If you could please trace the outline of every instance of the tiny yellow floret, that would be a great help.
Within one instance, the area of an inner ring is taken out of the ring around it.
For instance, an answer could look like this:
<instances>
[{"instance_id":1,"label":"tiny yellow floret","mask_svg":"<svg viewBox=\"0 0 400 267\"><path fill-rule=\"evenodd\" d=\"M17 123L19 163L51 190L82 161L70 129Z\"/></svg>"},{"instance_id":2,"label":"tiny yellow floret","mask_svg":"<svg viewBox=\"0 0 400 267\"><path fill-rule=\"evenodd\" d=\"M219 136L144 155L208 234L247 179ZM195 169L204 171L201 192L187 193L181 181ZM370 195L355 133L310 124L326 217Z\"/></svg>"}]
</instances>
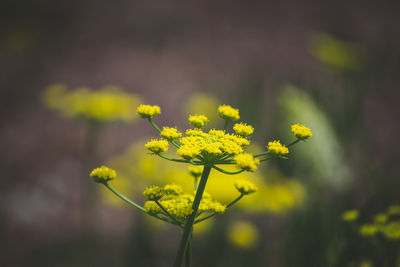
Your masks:
<instances>
[{"instance_id":1,"label":"tiny yellow floret","mask_svg":"<svg viewBox=\"0 0 400 267\"><path fill-rule=\"evenodd\" d=\"M236 123L233 127L233 129L237 135L241 136L242 137L246 137L252 134L254 130L254 128L250 125L248 125L244 123Z\"/></svg>"},{"instance_id":2,"label":"tiny yellow floret","mask_svg":"<svg viewBox=\"0 0 400 267\"><path fill-rule=\"evenodd\" d=\"M104 183L116 178L116 171L112 169L105 166L101 166L101 167L94 169L90 174L91 178L92 176L96 182L99 182Z\"/></svg>"},{"instance_id":3,"label":"tiny yellow floret","mask_svg":"<svg viewBox=\"0 0 400 267\"><path fill-rule=\"evenodd\" d=\"M172 140L182 137L182 133L179 132L176 128L164 127L160 134L163 137L167 139Z\"/></svg>"},{"instance_id":4,"label":"tiny yellow floret","mask_svg":"<svg viewBox=\"0 0 400 267\"><path fill-rule=\"evenodd\" d=\"M234 182L234 185L235 187L241 194L246 195L256 192L258 188L256 188L258 187L251 182L246 180L238 180Z\"/></svg>"},{"instance_id":5,"label":"tiny yellow floret","mask_svg":"<svg viewBox=\"0 0 400 267\"><path fill-rule=\"evenodd\" d=\"M238 120L240 118L239 114L239 110L231 107L232 106L226 105L222 105L218 107L218 112L221 118L226 119L224 120L234 121Z\"/></svg>"},{"instance_id":6,"label":"tiny yellow floret","mask_svg":"<svg viewBox=\"0 0 400 267\"><path fill-rule=\"evenodd\" d=\"M153 106L149 105L145 105L141 104L137 109L136 112L143 118L152 118L152 117L161 113L160 107L155 105Z\"/></svg>"},{"instance_id":7,"label":"tiny yellow floret","mask_svg":"<svg viewBox=\"0 0 400 267\"><path fill-rule=\"evenodd\" d=\"M151 186L153 187L149 187L144 190L143 194L147 200L154 201L161 199L165 194L165 193L164 189L159 186Z\"/></svg>"},{"instance_id":8,"label":"tiny yellow floret","mask_svg":"<svg viewBox=\"0 0 400 267\"><path fill-rule=\"evenodd\" d=\"M156 154L157 154L168 151L168 145L169 147L168 141L163 139L159 140L155 140L153 139L144 145L144 146L152 152Z\"/></svg>"},{"instance_id":9,"label":"tiny yellow floret","mask_svg":"<svg viewBox=\"0 0 400 267\"><path fill-rule=\"evenodd\" d=\"M284 145L281 144L280 141L271 141L273 142L269 142L267 147L268 149L268 151L270 151L277 155L285 155L289 153L289 152L288 148Z\"/></svg>"},{"instance_id":10,"label":"tiny yellow floret","mask_svg":"<svg viewBox=\"0 0 400 267\"><path fill-rule=\"evenodd\" d=\"M169 184L164 186L164 190L167 195L180 195L178 194L182 193L182 187L179 185L173 184Z\"/></svg>"},{"instance_id":11,"label":"tiny yellow floret","mask_svg":"<svg viewBox=\"0 0 400 267\"><path fill-rule=\"evenodd\" d=\"M207 117L204 115L189 115L189 120L190 124L191 124L196 128L201 128L209 121Z\"/></svg>"},{"instance_id":12,"label":"tiny yellow floret","mask_svg":"<svg viewBox=\"0 0 400 267\"><path fill-rule=\"evenodd\" d=\"M352 209L354 210L349 210L342 213L342 219L345 221L349 222L357 220L359 216L359 214L358 210Z\"/></svg>"},{"instance_id":13,"label":"tiny yellow floret","mask_svg":"<svg viewBox=\"0 0 400 267\"><path fill-rule=\"evenodd\" d=\"M303 125L299 124L295 124L291 126L291 130L294 135L298 138L304 140L308 138L312 137L312 133L310 129Z\"/></svg>"},{"instance_id":14,"label":"tiny yellow floret","mask_svg":"<svg viewBox=\"0 0 400 267\"><path fill-rule=\"evenodd\" d=\"M259 160L254 158L251 154L247 153L243 153L235 156L234 159L236 162L236 166L241 169L248 171L254 171L257 169L257 165L258 165L260 161Z\"/></svg>"},{"instance_id":15,"label":"tiny yellow floret","mask_svg":"<svg viewBox=\"0 0 400 267\"><path fill-rule=\"evenodd\" d=\"M203 171L203 166L193 166L193 165L189 167L188 170L190 174L191 175L196 178L201 176Z\"/></svg>"}]
</instances>

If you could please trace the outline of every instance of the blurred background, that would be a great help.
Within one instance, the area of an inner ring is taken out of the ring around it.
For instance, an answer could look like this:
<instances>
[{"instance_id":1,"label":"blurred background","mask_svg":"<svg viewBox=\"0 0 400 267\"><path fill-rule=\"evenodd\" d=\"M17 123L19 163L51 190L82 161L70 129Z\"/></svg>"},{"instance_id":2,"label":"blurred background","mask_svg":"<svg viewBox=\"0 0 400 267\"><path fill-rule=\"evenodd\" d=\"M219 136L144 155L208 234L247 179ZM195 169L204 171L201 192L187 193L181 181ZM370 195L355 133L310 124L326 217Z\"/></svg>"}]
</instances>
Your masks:
<instances>
[{"instance_id":1,"label":"blurred background","mask_svg":"<svg viewBox=\"0 0 400 267\"><path fill-rule=\"evenodd\" d=\"M0 10L1 165L2 175L0 190L0 266L172 266L181 233L176 229L146 218L117 199L101 186L92 182L87 173L94 167L106 164L116 169L119 176L114 186L133 199L143 204L141 193L146 186L176 181L190 187L190 179L184 165L166 162L144 151L144 143L158 134L134 114L138 103L158 104L163 112L155 120L161 126L178 126L180 130L188 129L187 114L206 113L211 121L209 127L221 127L223 123L215 111L219 104L229 104L240 109L241 120L255 126L252 150L261 151L268 141L280 139L285 143L291 142L290 125L297 122L307 124L313 131L313 138L292 148L289 160L270 161L253 174L243 174L259 186L260 191L224 215L196 228L194 240L194 266L399 266L400 230L395 205L400 205L399 152L399 107L400 63L399 6L396 1L278 1L123 1L111 2L92 1L4 0ZM227 204L235 195L232 178L213 172L207 189L218 200ZM358 210L358 216L341 218L344 211ZM359 230L366 224L377 229L376 234ZM386 220L377 225L376 214L386 215ZM113 117L113 112L124 115Z\"/></svg>"}]
</instances>

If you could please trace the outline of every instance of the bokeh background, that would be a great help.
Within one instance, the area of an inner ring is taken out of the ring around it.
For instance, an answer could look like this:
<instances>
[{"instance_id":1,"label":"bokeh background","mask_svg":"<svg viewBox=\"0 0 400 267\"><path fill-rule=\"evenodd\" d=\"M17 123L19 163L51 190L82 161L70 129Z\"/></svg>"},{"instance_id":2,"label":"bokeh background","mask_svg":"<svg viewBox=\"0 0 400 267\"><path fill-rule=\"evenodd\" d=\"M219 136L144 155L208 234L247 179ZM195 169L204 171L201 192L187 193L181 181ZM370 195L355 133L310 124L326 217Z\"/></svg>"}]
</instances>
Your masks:
<instances>
[{"instance_id":1,"label":"bokeh background","mask_svg":"<svg viewBox=\"0 0 400 267\"><path fill-rule=\"evenodd\" d=\"M400 63L399 6L396 1L278 1L113 1L38 1L4 0L0 10L1 165L0 210L0 266L171 266L181 232L152 221L115 199L87 176L89 170L97 165L108 164L116 168L122 179L115 186L138 202L143 202L140 192L145 186L166 181L185 181L185 169L151 156L143 150L144 141L157 135L146 122L134 118L130 121L103 122L97 129L86 120L65 116L50 108L44 92L56 83L64 84L69 93L84 86L96 90L112 85L127 93L134 94L139 102L161 105L162 113L156 120L161 125L175 125L182 129L188 128L187 115L192 112L206 112L213 121L212 127L222 126L215 109L218 104L229 104L240 109L242 120L255 126L254 149L262 149L268 140L279 139L290 142L290 124L298 122L307 124L314 131L312 139L293 148L289 161L270 161L251 177L263 190L258 197L230 211L197 230L194 243L194 266L398 266L399 242L379 235L368 238L360 236L358 226L372 221L375 214L385 212L389 206L400 204L399 155L399 109ZM217 177L211 189L222 202L228 202L231 193L218 189L229 187L231 177ZM342 220L342 212L358 208L360 216L357 222L348 223Z\"/></svg>"}]
</instances>

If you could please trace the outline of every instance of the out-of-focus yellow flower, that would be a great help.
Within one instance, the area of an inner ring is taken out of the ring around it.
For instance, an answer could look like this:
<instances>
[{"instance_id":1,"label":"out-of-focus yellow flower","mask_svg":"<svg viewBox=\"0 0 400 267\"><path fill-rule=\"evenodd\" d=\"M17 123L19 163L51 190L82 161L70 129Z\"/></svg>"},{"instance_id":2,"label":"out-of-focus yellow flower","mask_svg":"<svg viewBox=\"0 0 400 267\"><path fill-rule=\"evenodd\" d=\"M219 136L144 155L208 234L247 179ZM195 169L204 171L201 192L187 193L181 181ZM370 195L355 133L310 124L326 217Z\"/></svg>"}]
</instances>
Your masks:
<instances>
[{"instance_id":1,"label":"out-of-focus yellow flower","mask_svg":"<svg viewBox=\"0 0 400 267\"><path fill-rule=\"evenodd\" d=\"M175 195L180 195L178 194L182 193L182 187L180 185L174 184L168 184L164 186L164 191L165 189L166 194Z\"/></svg>"},{"instance_id":2,"label":"out-of-focus yellow flower","mask_svg":"<svg viewBox=\"0 0 400 267\"><path fill-rule=\"evenodd\" d=\"M374 218L374 222L377 224L385 224L387 222L388 218L389 217L385 214L383 213L379 213L375 215Z\"/></svg>"},{"instance_id":3,"label":"out-of-focus yellow flower","mask_svg":"<svg viewBox=\"0 0 400 267\"><path fill-rule=\"evenodd\" d=\"M299 124L295 124L291 126L291 130L294 135L298 138L304 140L308 138L312 137L312 133L310 129L303 125Z\"/></svg>"},{"instance_id":4,"label":"out-of-focus yellow flower","mask_svg":"<svg viewBox=\"0 0 400 267\"><path fill-rule=\"evenodd\" d=\"M365 224L360 227L360 234L364 237L370 237L375 235L379 230L377 226L372 224Z\"/></svg>"},{"instance_id":5,"label":"out-of-focus yellow flower","mask_svg":"<svg viewBox=\"0 0 400 267\"><path fill-rule=\"evenodd\" d=\"M164 139L159 140L155 140L153 139L144 145L144 146L152 152L156 154L168 151L168 147L169 145L167 140L162 140Z\"/></svg>"},{"instance_id":6,"label":"out-of-focus yellow flower","mask_svg":"<svg viewBox=\"0 0 400 267\"><path fill-rule=\"evenodd\" d=\"M233 126L233 130L236 131L234 132L240 136L245 137L246 137L252 134L254 130L254 128L250 125L248 125L244 123L237 123Z\"/></svg>"},{"instance_id":7,"label":"out-of-focus yellow flower","mask_svg":"<svg viewBox=\"0 0 400 267\"><path fill-rule=\"evenodd\" d=\"M257 165L261 162L259 160L254 158L253 155L252 155L248 153L243 153L235 156L234 159L238 168L241 169L249 171L254 171L257 169Z\"/></svg>"},{"instance_id":8,"label":"out-of-focus yellow flower","mask_svg":"<svg viewBox=\"0 0 400 267\"><path fill-rule=\"evenodd\" d=\"M359 266L360 267L373 267L373 263L370 261L362 261Z\"/></svg>"},{"instance_id":9,"label":"out-of-focus yellow flower","mask_svg":"<svg viewBox=\"0 0 400 267\"><path fill-rule=\"evenodd\" d=\"M154 106L148 105L144 105L142 104L137 107L136 112L138 114L143 118L149 118L151 119L152 117L161 113L161 110L159 106L153 105Z\"/></svg>"},{"instance_id":10,"label":"out-of-focus yellow flower","mask_svg":"<svg viewBox=\"0 0 400 267\"><path fill-rule=\"evenodd\" d=\"M103 182L101 183L107 182L116 178L116 171L112 169L105 166L101 166L101 167L94 169L90 174L91 178L92 176L96 182Z\"/></svg>"},{"instance_id":11,"label":"out-of-focus yellow flower","mask_svg":"<svg viewBox=\"0 0 400 267\"><path fill-rule=\"evenodd\" d=\"M359 216L359 214L358 210L352 209L354 210L350 210L343 212L342 217L343 220L349 222L357 220Z\"/></svg>"},{"instance_id":12,"label":"out-of-focus yellow flower","mask_svg":"<svg viewBox=\"0 0 400 267\"><path fill-rule=\"evenodd\" d=\"M251 194L257 191L257 187L251 182L244 180L236 180L234 184L235 187L241 194L246 195Z\"/></svg>"},{"instance_id":13,"label":"out-of-focus yellow flower","mask_svg":"<svg viewBox=\"0 0 400 267\"><path fill-rule=\"evenodd\" d=\"M400 213L400 205L392 205L388 207L388 214L391 215L399 215Z\"/></svg>"},{"instance_id":14,"label":"out-of-focus yellow flower","mask_svg":"<svg viewBox=\"0 0 400 267\"><path fill-rule=\"evenodd\" d=\"M218 107L218 112L221 118L226 119L224 120L234 121L238 120L240 118L239 114L239 110L232 107L228 105L222 105Z\"/></svg>"},{"instance_id":15,"label":"out-of-focus yellow flower","mask_svg":"<svg viewBox=\"0 0 400 267\"><path fill-rule=\"evenodd\" d=\"M195 178L200 177L202 174L204 167L202 166L193 166L193 165L188 168L189 173Z\"/></svg>"},{"instance_id":16,"label":"out-of-focus yellow flower","mask_svg":"<svg viewBox=\"0 0 400 267\"><path fill-rule=\"evenodd\" d=\"M189 120L190 124L191 124L196 128L201 128L208 122L208 118L204 115L189 115Z\"/></svg>"},{"instance_id":17,"label":"out-of-focus yellow flower","mask_svg":"<svg viewBox=\"0 0 400 267\"><path fill-rule=\"evenodd\" d=\"M381 228L382 234L387 238L392 240L396 240L400 239L400 222L398 221L395 221L391 222Z\"/></svg>"},{"instance_id":18,"label":"out-of-focus yellow flower","mask_svg":"<svg viewBox=\"0 0 400 267\"><path fill-rule=\"evenodd\" d=\"M284 145L281 144L280 141L271 141L273 142L269 142L267 147L268 151L270 151L275 154L278 155L285 155L289 153L289 152L288 148Z\"/></svg>"},{"instance_id":19,"label":"out-of-focus yellow flower","mask_svg":"<svg viewBox=\"0 0 400 267\"><path fill-rule=\"evenodd\" d=\"M172 140L179 138L182 136L182 132L181 134L176 128L164 127L163 128L160 134L163 137L167 139Z\"/></svg>"},{"instance_id":20,"label":"out-of-focus yellow flower","mask_svg":"<svg viewBox=\"0 0 400 267\"><path fill-rule=\"evenodd\" d=\"M86 88L79 88L74 91L68 92L66 86L61 84L50 85L44 92L43 99L45 104L51 109L56 110L65 116L71 118L83 118L98 121L132 121L138 117L135 114L135 106L140 102L140 98L133 94L124 93L121 89L115 86L107 86L99 90L93 90Z\"/></svg>"},{"instance_id":21,"label":"out-of-focus yellow flower","mask_svg":"<svg viewBox=\"0 0 400 267\"><path fill-rule=\"evenodd\" d=\"M258 244L259 237L259 233L256 227L251 223L247 221L238 221L230 225L227 232L228 238L231 243L239 248L244 249L250 249L254 247Z\"/></svg>"}]
</instances>

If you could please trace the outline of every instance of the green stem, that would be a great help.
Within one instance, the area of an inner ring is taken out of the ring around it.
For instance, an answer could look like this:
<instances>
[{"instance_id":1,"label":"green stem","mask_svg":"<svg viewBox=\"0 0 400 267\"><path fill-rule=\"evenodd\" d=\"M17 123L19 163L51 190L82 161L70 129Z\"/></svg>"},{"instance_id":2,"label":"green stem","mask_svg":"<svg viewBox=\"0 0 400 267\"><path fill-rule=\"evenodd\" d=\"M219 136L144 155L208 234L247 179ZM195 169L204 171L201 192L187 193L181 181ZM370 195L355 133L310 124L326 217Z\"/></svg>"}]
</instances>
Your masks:
<instances>
[{"instance_id":1,"label":"green stem","mask_svg":"<svg viewBox=\"0 0 400 267\"><path fill-rule=\"evenodd\" d=\"M147 210L141 206L137 204L130 200L120 193L115 189L108 184L106 182L105 186L117 196L121 199L123 200L130 205L134 207L147 214Z\"/></svg>"},{"instance_id":2,"label":"green stem","mask_svg":"<svg viewBox=\"0 0 400 267\"><path fill-rule=\"evenodd\" d=\"M220 172L221 172L225 174L232 175L238 174L246 170L243 169L235 172L231 172L227 171L215 166L213 166L213 168Z\"/></svg>"},{"instance_id":3,"label":"green stem","mask_svg":"<svg viewBox=\"0 0 400 267\"><path fill-rule=\"evenodd\" d=\"M226 208L228 208L232 206L238 202L244 195L245 194L241 194L241 195L226 206Z\"/></svg>"},{"instance_id":4,"label":"green stem","mask_svg":"<svg viewBox=\"0 0 400 267\"><path fill-rule=\"evenodd\" d=\"M266 155L270 153L270 151L267 151L263 152L256 154L253 155L254 158Z\"/></svg>"},{"instance_id":5,"label":"green stem","mask_svg":"<svg viewBox=\"0 0 400 267\"><path fill-rule=\"evenodd\" d=\"M186 260L185 267L191 267L192 265L192 237L190 237L186 251Z\"/></svg>"},{"instance_id":6,"label":"green stem","mask_svg":"<svg viewBox=\"0 0 400 267\"><path fill-rule=\"evenodd\" d=\"M167 211L161 204L158 200L155 201L156 203L166 215L172 219L177 225L180 225L180 221L179 223L176 218Z\"/></svg>"},{"instance_id":7,"label":"green stem","mask_svg":"<svg viewBox=\"0 0 400 267\"><path fill-rule=\"evenodd\" d=\"M224 129L226 132L229 122L229 120L225 120Z\"/></svg>"},{"instance_id":8,"label":"green stem","mask_svg":"<svg viewBox=\"0 0 400 267\"><path fill-rule=\"evenodd\" d=\"M177 162L190 163L188 160L176 159L171 158L167 156L163 155L160 153L158 154L157 155L164 159L171 161Z\"/></svg>"},{"instance_id":9,"label":"green stem","mask_svg":"<svg viewBox=\"0 0 400 267\"><path fill-rule=\"evenodd\" d=\"M204 166L203 172L202 175L192 206L193 211L185 225L184 232L181 239L178 251L175 260L173 267L180 267L188 244L188 242L192 233L193 226L201 199L205 189L209 174L210 174L211 168L210 166Z\"/></svg>"},{"instance_id":10,"label":"green stem","mask_svg":"<svg viewBox=\"0 0 400 267\"><path fill-rule=\"evenodd\" d=\"M266 161L271 159L275 157L271 157L269 158L265 158L260 160L260 162Z\"/></svg>"},{"instance_id":11,"label":"green stem","mask_svg":"<svg viewBox=\"0 0 400 267\"><path fill-rule=\"evenodd\" d=\"M302 139L298 139L296 140L291 143L287 145L286 146L286 147L290 147L290 146L294 145L300 141Z\"/></svg>"}]
</instances>

